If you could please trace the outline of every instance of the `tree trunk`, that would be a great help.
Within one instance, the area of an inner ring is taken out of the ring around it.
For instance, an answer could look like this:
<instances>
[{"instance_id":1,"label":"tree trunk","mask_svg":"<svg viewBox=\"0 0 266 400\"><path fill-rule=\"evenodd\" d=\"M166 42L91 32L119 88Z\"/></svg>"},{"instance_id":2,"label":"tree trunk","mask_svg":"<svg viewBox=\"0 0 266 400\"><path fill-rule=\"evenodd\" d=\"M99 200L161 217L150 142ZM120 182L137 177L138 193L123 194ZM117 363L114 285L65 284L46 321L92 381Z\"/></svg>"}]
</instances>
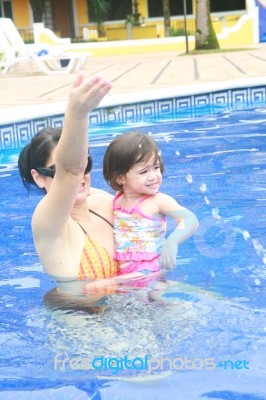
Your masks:
<instances>
[{"instance_id":1,"label":"tree trunk","mask_svg":"<svg viewBox=\"0 0 266 400\"><path fill-rule=\"evenodd\" d=\"M219 44L214 30L212 25L210 13L210 0L196 0L196 23L195 46L195 50L208 49L220 49Z\"/></svg>"},{"instance_id":2,"label":"tree trunk","mask_svg":"<svg viewBox=\"0 0 266 400\"><path fill-rule=\"evenodd\" d=\"M171 28L170 13L169 0L163 0L163 9L164 23L165 33L165 37L170 37L171 35Z\"/></svg>"}]
</instances>

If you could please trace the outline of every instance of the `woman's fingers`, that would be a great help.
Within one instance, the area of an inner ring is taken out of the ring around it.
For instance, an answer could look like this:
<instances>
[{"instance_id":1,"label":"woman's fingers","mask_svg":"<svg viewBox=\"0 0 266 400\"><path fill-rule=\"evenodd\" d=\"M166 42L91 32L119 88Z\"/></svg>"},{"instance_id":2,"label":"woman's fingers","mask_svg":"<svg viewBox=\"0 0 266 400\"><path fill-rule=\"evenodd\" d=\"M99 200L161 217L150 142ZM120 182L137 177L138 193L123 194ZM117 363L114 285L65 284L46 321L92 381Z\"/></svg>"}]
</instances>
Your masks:
<instances>
[{"instance_id":1,"label":"woman's fingers","mask_svg":"<svg viewBox=\"0 0 266 400\"><path fill-rule=\"evenodd\" d=\"M110 91L112 87L111 83L99 76L95 76L89 80L82 80L80 76L76 83L80 81L80 85L75 87L80 102L86 104L89 110L90 110L98 106L98 105L105 95Z\"/></svg>"},{"instance_id":2,"label":"woman's fingers","mask_svg":"<svg viewBox=\"0 0 266 400\"><path fill-rule=\"evenodd\" d=\"M70 112L76 112L80 117L85 116L91 111L97 107L101 101L107 94L112 88L112 84L108 81L99 76L94 77L89 79L85 79L84 75L81 73L77 75L77 76L73 83L69 96L69 106L73 110Z\"/></svg>"},{"instance_id":3,"label":"woman's fingers","mask_svg":"<svg viewBox=\"0 0 266 400\"><path fill-rule=\"evenodd\" d=\"M112 85L108 82L102 79L96 81L94 81L94 85L88 90L85 96L88 103L87 103L90 109L92 109L98 106L101 100L105 97L112 87Z\"/></svg>"},{"instance_id":4,"label":"woman's fingers","mask_svg":"<svg viewBox=\"0 0 266 400\"><path fill-rule=\"evenodd\" d=\"M80 76L79 75L76 81L75 80L76 83L80 82L80 88L81 93L87 93L92 92L98 93L101 91L105 92L106 90L109 91L112 87L111 83L103 78L99 76L96 76L88 80L84 79L82 80ZM75 86L79 86L77 83Z\"/></svg>"},{"instance_id":5,"label":"woman's fingers","mask_svg":"<svg viewBox=\"0 0 266 400\"><path fill-rule=\"evenodd\" d=\"M72 85L73 88L80 86L81 84L84 80L84 74L81 72L80 72L75 79Z\"/></svg>"}]
</instances>

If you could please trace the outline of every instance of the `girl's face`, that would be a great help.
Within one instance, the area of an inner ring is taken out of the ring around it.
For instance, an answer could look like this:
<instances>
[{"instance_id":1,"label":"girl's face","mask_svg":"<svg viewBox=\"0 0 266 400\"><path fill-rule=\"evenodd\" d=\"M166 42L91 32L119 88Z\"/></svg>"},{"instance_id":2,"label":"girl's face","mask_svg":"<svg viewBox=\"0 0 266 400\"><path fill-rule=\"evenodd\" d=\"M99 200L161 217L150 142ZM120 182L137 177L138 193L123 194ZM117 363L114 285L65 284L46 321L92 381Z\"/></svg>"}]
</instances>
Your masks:
<instances>
[{"instance_id":1,"label":"girl's face","mask_svg":"<svg viewBox=\"0 0 266 400\"><path fill-rule=\"evenodd\" d=\"M128 172L120 177L120 180L123 185L124 192L127 194L154 194L158 192L162 181L162 175L160 169L160 164L157 155L156 157L154 153L149 159L138 162L134 164Z\"/></svg>"}]
</instances>

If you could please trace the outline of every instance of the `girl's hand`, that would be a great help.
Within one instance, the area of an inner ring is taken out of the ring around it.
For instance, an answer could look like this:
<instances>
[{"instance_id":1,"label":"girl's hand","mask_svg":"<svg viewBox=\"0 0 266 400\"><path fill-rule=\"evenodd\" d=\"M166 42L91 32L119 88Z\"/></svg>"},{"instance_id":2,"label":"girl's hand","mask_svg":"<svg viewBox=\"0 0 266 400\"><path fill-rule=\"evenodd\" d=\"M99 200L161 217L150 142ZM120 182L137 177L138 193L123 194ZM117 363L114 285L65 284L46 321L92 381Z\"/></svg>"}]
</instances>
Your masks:
<instances>
[{"instance_id":1,"label":"girl's hand","mask_svg":"<svg viewBox=\"0 0 266 400\"><path fill-rule=\"evenodd\" d=\"M85 79L84 75L81 72L77 77L72 86L70 91L68 105L68 110L71 110L72 115L74 113L78 116L86 116L92 110L98 106L101 101L107 94L111 90L112 86L111 83L99 76L94 77L90 79Z\"/></svg>"},{"instance_id":2,"label":"girl's hand","mask_svg":"<svg viewBox=\"0 0 266 400\"><path fill-rule=\"evenodd\" d=\"M173 269L176 265L176 259L178 251L178 246L175 240L174 240L169 237L166 241L162 249L161 254L159 260L159 264L162 269Z\"/></svg>"}]
</instances>

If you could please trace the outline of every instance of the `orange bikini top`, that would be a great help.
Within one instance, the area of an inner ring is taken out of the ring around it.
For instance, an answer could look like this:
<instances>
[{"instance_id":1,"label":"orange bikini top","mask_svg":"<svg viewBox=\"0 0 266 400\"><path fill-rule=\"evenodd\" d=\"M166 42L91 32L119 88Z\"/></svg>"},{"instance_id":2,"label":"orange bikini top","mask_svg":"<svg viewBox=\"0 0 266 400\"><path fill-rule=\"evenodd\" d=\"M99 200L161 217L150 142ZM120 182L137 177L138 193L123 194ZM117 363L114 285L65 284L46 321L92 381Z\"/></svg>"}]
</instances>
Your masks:
<instances>
[{"instance_id":1,"label":"orange bikini top","mask_svg":"<svg viewBox=\"0 0 266 400\"><path fill-rule=\"evenodd\" d=\"M114 260L112 258L104 247L93 238L89 236L82 226L79 224L86 235L84 246L81 256L79 270L78 274L77 279L81 280L90 279L98 279L107 278L111 277L117 273L117 262ZM91 210L88 210L100 218L104 219L108 224L112 226L105 218Z\"/></svg>"}]
</instances>

